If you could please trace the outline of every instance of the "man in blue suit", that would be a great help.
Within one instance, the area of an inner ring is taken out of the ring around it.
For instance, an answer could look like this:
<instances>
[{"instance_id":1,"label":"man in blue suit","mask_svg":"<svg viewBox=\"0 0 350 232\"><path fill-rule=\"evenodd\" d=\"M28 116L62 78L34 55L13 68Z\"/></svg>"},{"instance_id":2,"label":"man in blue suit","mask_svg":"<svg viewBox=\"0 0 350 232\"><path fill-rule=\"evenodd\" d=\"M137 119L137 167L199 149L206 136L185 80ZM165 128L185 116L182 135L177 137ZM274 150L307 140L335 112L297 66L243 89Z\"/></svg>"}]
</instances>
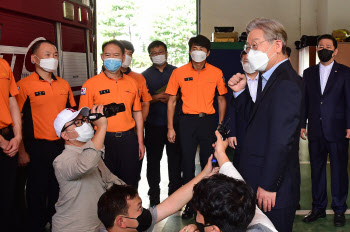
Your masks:
<instances>
[{"instance_id":1,"label":"man in blue suit","mask_svg":"<svg viewBox=\"0 0 350 232\"><path fill-rule=\"evenodd\" d=\"M233 163L236 169L240 170L239 164L240 162L240 155L244 141L244 138L247 125L247 119L246 121L247 116L243 115L234 108L233 100L232 98L228 107L228 112L227 117L230 118L229 124L230 130L228 137L229 146L235 149L233 159ZM248 90L253 102L255 102L257 96L262 90L262 79L260 76L259 72L252 69L248 61L246 51L243 50L240 55L242 66L246 76L247 80L246 91Z\"/></svg>"},{"instance_id":2,"label":"man in blue suit","mask_svg":"<svg viewBox=\"0 0 350 232\"><path fill-rule=\"evenodd\" d=\"M319 37L318 40L317 52L321 63L305 70L303 75L305 96L305 105L302 123L301 138L306 140L306 135L308 135L311 170L312 186L312 211L302 220L305 222L312 222L322 217L326 216L325 211L327 204L327 193L326 170L327 158L329 153L331 172L332 209L335 211L334 220L334 226L344 226L345 222L345 218L344 213L347 208L346 201L348 193L348 174L347 170L348 160L348 149L350 134L350 68L336 62L334 59L338 52L336 39L330 35L326 34ZM308 119L308 134L306 131L306 122Z\"/></svg>"},{"instance_id":3,"label":"man in blue suit","mask_svg":"<svg viewBox=\"0 0 350 232\"><path fill-rule=\"evenodd\" d=\"M299 137L301 126L302 99L303 97L301 80L286 57L287 34L282 24L274 20L258 18L251 21L247 26L248 38L246 48L248 55L248 60L252 68L262 73L262 92L257 95L257 100L254 104L249 94L245 89L247 80L245 75L238 73L231 78L228 83L235 95L234 104L237 110L244 114L249 115L246 133L242 150L240 164L241 174L246 181L257 193L258 206L262 209L273 223L278 231L292 231L294 218L300 195L300 172L298 150L299 152Z\"/></svg>"}]
</instances>

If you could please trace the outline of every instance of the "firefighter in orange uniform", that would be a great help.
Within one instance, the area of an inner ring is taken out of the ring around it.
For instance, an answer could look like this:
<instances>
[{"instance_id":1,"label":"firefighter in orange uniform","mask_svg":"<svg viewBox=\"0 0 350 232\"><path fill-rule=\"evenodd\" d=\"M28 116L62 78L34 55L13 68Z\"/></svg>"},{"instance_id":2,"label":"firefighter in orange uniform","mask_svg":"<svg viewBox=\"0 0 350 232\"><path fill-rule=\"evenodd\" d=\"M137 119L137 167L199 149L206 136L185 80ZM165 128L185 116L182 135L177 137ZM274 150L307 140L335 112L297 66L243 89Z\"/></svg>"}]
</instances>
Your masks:
<instances>
[{"instance_id":1,"label":"firefighter in orange uniform","mask_svg":"<svg viewBox=\"0 0 350 232\"><path fill-rule=\"evenodd\" d=\"M15 184L16 176L17 158L16 154L18 150L22 137L20 112L15 97L18 93L17 86L13 74L9 65L4 59L0 58L0 137L0 183L1 187L0 196L0 224L3 231L10 231L14 228L13 221L14 216L13 216Z\"/></svg>"},{"instance_id":2,"label":"firefighter in orange uniform","mask_svg":"<svg viewBox=\"0 0 350 232\"><path fill-rule=\"evenodd\" d=\"M19 92L17 96L17 100L19 108L23 115L23 143L20 144L19 153L19 165L24 166L28 164L28 176L26 192L26 196L29 212L29 231L34 232L44 232L47 222L51 222L51 218L55 212L54 206L58 199L59 187L57 182L52 164L54 160L64 150L64 145L55 132L53 124L55 119L59 112L68 107L75 107L75 103L71 89L68 82L52 74L57 70L58 62L58 53L55 46L51 41L43 40L35 43L32 48L32 54L31 59L35 66L35 72L28 76L18 82Z\"/></svg>"},{"instance_id":3,"label":"firefighter in orange uniform","mask_svg":"<svg viewBox=\"0 0 350 232\"><path fill-rule=\"evenodd\" d=\"M104 161L106 165L112 173L120 178L127 184L137 187L140 176L139 172L145 150L143 139L143 121L141 109L141 105L137 82L131 77L122 73L120 69L123 61L125 49L123 44L120 41L114 40L103 43L101 57L104 62L104 71L86 81L82 87L79 108L86 106L90 108L94 105L106 105L112 103L124 103L126 111L117 113L117 115L108 118L108 125L105 140L105 154ZM136 134L134 129L136 125Z\"/></svg>"},{"instance_id":4,"label":"firefighter in orange uniform","mask_svg":"<svg viewBox=\"0 0 350 232\"><path fill-rule=\"evenodd\" d=\"M175 142L176 133L174 129L173 121L176 103L176 96L180 88L183 103L182 110L182 114L179 119L179 135L182 157L183 180L185 184L195 177L195 156L198 144L200 147L200 164L203 169L212 151L212 143L216 140L214 134L218 124L215 119L215 111L213 103L216 92L218 92L219 124L224 120L226 108L226 102L225 95L227 90L222 71L206 62L206 58L210 53L210 40L201 35L197 35L189 40L189 47L192 60L187 64L174 70L170 78L166 91L169 95L167 115L168 119L168 132L167 137L170 142ZM189 203L181 217L185 219L193 217L194 212Z\"/></svg>"},{"instance_id":5,"label":"firefighter in orange uniform","mask_svg":"<svg viewBox=\"0 0 350 232\"><path fill-rule=\"evenodd\" d=\"M133 44L128 41L122 40L119 42L122 42L125 47L125 59L121 67L121 71L125 74L133 78L137 81L139 92L142 107L142 111L143 121L145 122L149 112L150 102L152 100L152 96L151 96L147 87L145 78L142 74L132 71L130 67L129 67L131 63L134 50Z\"/></svg>"}]
</instances>

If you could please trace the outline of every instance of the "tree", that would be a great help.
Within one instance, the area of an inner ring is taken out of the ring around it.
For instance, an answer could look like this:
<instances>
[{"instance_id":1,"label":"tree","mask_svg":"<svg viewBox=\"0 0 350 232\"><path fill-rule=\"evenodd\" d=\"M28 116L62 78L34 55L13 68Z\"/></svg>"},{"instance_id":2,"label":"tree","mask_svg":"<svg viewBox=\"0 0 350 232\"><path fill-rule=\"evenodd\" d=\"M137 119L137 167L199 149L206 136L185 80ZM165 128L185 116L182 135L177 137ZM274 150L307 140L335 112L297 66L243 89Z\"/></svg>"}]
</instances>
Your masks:
<instances>
[{"instance_id":1,"label":"tree","mask_svg":"<svg viewBox=\"0 0 350 232\"><path fill-rule=\"evenodd\" d=\"M151 36L151 40L158 40L162 41L167 44L168 50L168 62L174 65L181 65L186 63L189 61L188 46L188 40L192 37L196 35L196 0L168 0L163 3L168 5L168 9L160 13L153 22L154 34L153 32Z\"/></svg>"},{"instance_id":2,"label":"tree","mask_svg":"<svg viewBox=\"0 0 350 232\"><path fill-rule=\"evenodd\" d=\"M102 27L101 33L103 36L115 39L117 37L123 36L127 36L131 42L133 34L133 29L136 25L135 16L138 12L139 8L135 6L135 0L120 0L114 2L117 4L112 5L111 9L107 12L103 11L98 15L102 18L99 20L98 25Z\"/></svg>"}]
</instances>

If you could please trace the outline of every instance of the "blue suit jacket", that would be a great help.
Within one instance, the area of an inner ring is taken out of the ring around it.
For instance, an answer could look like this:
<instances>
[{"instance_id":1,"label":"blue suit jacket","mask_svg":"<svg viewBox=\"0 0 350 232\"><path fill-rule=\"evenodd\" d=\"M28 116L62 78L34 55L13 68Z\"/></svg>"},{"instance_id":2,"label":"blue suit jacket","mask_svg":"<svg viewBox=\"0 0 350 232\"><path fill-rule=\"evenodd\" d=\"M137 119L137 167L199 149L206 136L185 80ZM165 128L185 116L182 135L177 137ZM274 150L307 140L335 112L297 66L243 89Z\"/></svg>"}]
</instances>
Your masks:
<instances>
[{"instance_id":1,"label":"blue suit jacket","mask_svg":"<svg viewBox=\"0 0 350 232\"><path fill-rule=\"evenodd\" d=\"M305 103L302 124L302 128L306 128L306 121L308 118L308 140L314 140L320 138L323 129L324 137L329 141L343 140L346 135L346 129L350 129L350 68L334 61L334 63L331 71L323 94L321 93L319 65L312 66L304 71L303 78L303 83L305 94Z\"/></svg>"},{"instance_id":2,"label":"blue suit jacket","mask_svg":"<svg viewBox=\"0 0 350 232\"><path fill-rule=\"evenodd\" d=\"M289 61L285 61L277 67L266 84L261 94L257 96L256 103L252 106L253 103L248 92L244 90L234 101L236 109L242 113L249 115L244 144L242 150L240 167L242 176L255 192L259 186L265 190L277 193L275 208L296 207L299 201L300 195L300 174L299 157L298 153L299 149L299 139L301 124L301 116L303 97L301 79L292 67Z\"/></svg>"},{"instance_id":3,"label":"blue suit jacket","mask_svg":"<svg viewBox=\"0 0 350 232\"><path fill-rule=\"evenodd\" d=\"M234 102L234 98L232 94L227 108L228 113L226 115L227 118L230 118L229 124L230 130L229 137L236 137L237 139L237 148L241 148L242 147L244 142L245 132L247 128L249 116L247 111L243 113L235 109ZM262 78L261 73L259 73L259 77L257 91L257 96L261 93L262 87ZM245 91L249 92L249 88L247 83L245 90L246 89ZM253 103L251 106L255 105Z\"/></svg>"}]
</instances>

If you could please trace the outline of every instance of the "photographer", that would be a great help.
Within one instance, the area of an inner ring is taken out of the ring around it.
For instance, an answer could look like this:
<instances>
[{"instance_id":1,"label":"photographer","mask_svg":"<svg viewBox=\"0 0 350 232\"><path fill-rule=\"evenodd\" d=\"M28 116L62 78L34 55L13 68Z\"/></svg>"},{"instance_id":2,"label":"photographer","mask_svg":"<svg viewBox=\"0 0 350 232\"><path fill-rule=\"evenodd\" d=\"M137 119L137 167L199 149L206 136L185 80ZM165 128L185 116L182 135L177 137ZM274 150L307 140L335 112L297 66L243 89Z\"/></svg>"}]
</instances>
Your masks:
<instances>
[{"instance_id":1,"label":"photographer","mask_svg":"<svg viewBox=\"0 0 350 232\"><path fill-rule=\"evenodd\" d=\"M54 122L54 127L58 137L61 137L65 142L65 149L53 162L56 177L59 183L60 189L59 198L56 204L56 213L53 217L52 224L52 231L69 232L73 231L78 232L92 232L99 231L101 223L97 216L97 203L99 198L113 183L118 184L124 184L124 182L111 173L102 160L105 151L104 142L107 126L107 119L103 116L92 122L96 128L96 132L94 135L94 130L87 118L90 108L84 107L78 111L71 109L65 109L58 114ZM92 114L96 113L103 114L103 105L94 105L91 110Z\"/></svg>"},{"instance_id":2,"label":"photographer","mask_svg":"<svg viewBox=\"0 0 350 232\"><path fill-rule=\"evenodd\" d=\"M192 224L184 227L180 232L193 232L204 231L223 232L227 231L274 232L276 231L275 227L265 214L257 207L255 202L256 196L250 187L244 182L242 177L230 161L225 152L228 145L228 140L223 141L219 132L215 131L217 141L215 145L215 156L220 167L219 174L202 180L193 187L193 196L192 200L194 208L197 212L196 225Z\"/></svg>"}]
</instances>

